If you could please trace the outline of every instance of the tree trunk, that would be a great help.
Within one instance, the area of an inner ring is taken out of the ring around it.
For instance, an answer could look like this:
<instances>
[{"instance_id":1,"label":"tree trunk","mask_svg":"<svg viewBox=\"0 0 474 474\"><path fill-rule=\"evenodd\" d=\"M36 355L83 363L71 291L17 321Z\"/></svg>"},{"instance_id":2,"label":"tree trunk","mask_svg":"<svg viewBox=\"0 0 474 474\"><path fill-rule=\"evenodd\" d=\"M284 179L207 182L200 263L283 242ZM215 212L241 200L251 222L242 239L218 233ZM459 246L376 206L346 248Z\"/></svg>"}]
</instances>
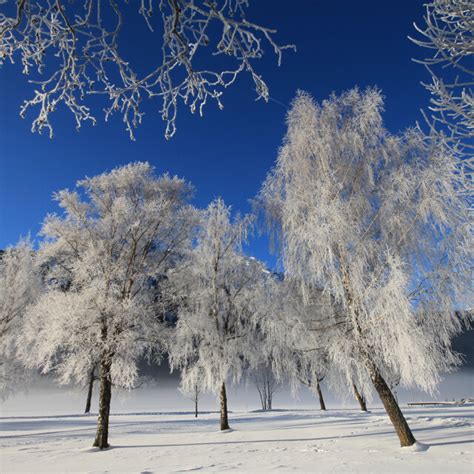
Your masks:
<instances>
[{"instance_id":1,"label":"tree trunk","mask_svg":"<svg viewBox=\"0 0 474 474\"><path fill-rule=\"evenodd\" d=\"M264 395L260 395L261 405L263 411L266 411L267 409L267 400L265 396Z\"/></svg>"},{"instance_id":2,"label":"tree trunk","mask_svg":"<svg viewBox=\"0 0 474 474\"><path fill-rule=\"evenodd\" d=\"M412 446L416 441L389 387L383 378L371 357L369 348L362 342L366 360L366 364L373 384L395 429L400 441L401 447ZM343 251L340 251L341 261L341 267L344 283L344 287L348 305L352 309L352 313L356 338L361 338L362 332L358 318L359 307L353 293L350 283L350 278L345 256Z\"/></svg>"},{"instance_id":3,"label":"tree trunk","mask_svg":"<svg viewBox=\"0 0 474 474\"><path fill-rule=\"evenodd\" d=\"M266 405L267 401L266 396L264 392L264 390L259 384L259 382L256 382L257 391L258 391L262 409L264 412L266 409Z\"/></svg>"},{"instance_id":4,"label":"tree trunk","mask_svg":"<svg viewBox=\"0 0 474 474\"><path fill-rule=\"evenodd\" d=\"M96 437L93 446L102 449L109 448L108 439L109 418L111 399L111 390L112 384L110 378L110 371L111 363L107 360L101 361L99 378L100 382L99 397L99 412L97 426Z\"/></svg>"},{"instance_id":5,"label":"tree trunk","mask_svg":"<svg viewBox=\"0 0 474 474\"><path fill-rule=\"evenodd\" d=\"M226 390L225 383L223 382L221 387L220 396L220 427L221 431L225 430L230 429L228 422L227 398L226 394Z\"/></svg>"},{"instance_id":6,"label":"tree trunk","mask_svg":"<svg viewBox=\"0 0 474 474\"><path fill-rule=\"evenodd\" d=\"M413 445L416 441L401 410L390 389L377 368L373 367L370 372L372 381L377 392L393 425L400 440L401 447L405 447Z\"/></svg>"},{"instance_id":7,"label":"tree trunk","mask_svg":"<svg viewBox=\"0 0 474 474\"><path fill-rule=\"evenodd\" d=\"M355 383L353 383L353 388L354 394L360 406L361 411L367 412L367 407L365 397L362 396L357 387Z\"/></svg>"},{"instance_id":8,"label":"tree trunk","mask_svg":"<svg viewBox=\"0 0 474 474\"><path fill-rule=\"evenodd\" d=\"M93 368L90 372L89 376L88 389L87 397L85 411L84 413L86 414L90 413L92 395L93 393L93 386L94 384L95 372Z\"/></svg>"},{"instance_id":9,"label":"tree trunk","mask_svg":"<svg viewBox=\"0 0 474 474\"><path fill-rule=\"evenodd\" d=\"M199 417L198 416L198 399L196 396L195 401L195 418Z\"/></svg>"},{"instance_id":10,"label":"tree trunk","mask_svg":"<svg viewBox=\"0 0 474 474\"><path fill-rule=\"evenodd\" d=\"M319 399L320 407L321 410L326 411L326 408L324 400L320 386L319 381L317 381L316 386L317 391Z\"/></svg>"},{"instance_id":11,"label":"tree trunk","mask_svg":"<svg viewBox=\"0 0 474 474\"><path fill-rule=\"evenodd\" d=\"M267 402L267 409L271 411L272 409L272 393L270 388L268 389Z\"/></svg>"}]
</instances>

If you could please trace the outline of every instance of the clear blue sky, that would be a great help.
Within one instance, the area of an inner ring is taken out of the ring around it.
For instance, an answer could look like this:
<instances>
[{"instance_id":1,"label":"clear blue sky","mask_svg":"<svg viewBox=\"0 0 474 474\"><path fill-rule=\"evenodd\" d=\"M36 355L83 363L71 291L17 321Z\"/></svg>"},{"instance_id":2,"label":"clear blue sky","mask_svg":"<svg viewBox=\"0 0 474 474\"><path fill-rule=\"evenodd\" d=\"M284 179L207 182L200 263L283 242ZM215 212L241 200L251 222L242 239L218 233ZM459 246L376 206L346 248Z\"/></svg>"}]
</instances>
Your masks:
<instances>
[{"instance_id":1,"label":"clear blue sky","mask_svg":"<svg viewBox=\"0 0 474 474\"><path fill-rule=\"evenodd\" d=\"M59 210L51 199L53 191L73 186L77 179L102 172L132 161L147 160L160 172L166 171L187 178L196 186L195 204L203 206L219 195L236 210L249 211L248 200L254 196L275 158L284 133L285 108L275 102L254 102L255 95L248 78L242 79L224 94L224 110L220 111L212 104L206 109L204 118L192 115L184 107L179 110L177 135L169 142L163 138L164 125L158 114L149 110L136 134L136 142L130 141L119 118L105 124L101 115L97 127L84 126L79 133L75 131L72 117L65 113L55 118L55 139L30 133L31 114L23 121L18 114L20 104L28 94L27 78L18 74L20 66L5 65L0 71L0 248L16 242L19 236L29 233L35 237L46 213ZM270 53L256 67L264 76L270 87L271 97L288 105L298 89L308 90L320 101L333 91L338 92L356 86L379 86L386 97L385 121L390 131L397 132L421 119L420 109L427 106L428 96L419 82L428 79L423 67L412 62L412 57L421 57L424 53L406 38L414 34L413 21L422 22L423 0L398 0L394 2L375 0L301 0L295 3L284 0L253 0L248 18L279 29L277 37L280 43L295 43L298 49L297 53L287 52L280 68L276 67L275 57ZM260 238L253 241L249 247L248 252L273 265L273 258L269 256L266 241ZM141 54L150 54L151 48L145 48Z\"/></svg>"}]
</instances>

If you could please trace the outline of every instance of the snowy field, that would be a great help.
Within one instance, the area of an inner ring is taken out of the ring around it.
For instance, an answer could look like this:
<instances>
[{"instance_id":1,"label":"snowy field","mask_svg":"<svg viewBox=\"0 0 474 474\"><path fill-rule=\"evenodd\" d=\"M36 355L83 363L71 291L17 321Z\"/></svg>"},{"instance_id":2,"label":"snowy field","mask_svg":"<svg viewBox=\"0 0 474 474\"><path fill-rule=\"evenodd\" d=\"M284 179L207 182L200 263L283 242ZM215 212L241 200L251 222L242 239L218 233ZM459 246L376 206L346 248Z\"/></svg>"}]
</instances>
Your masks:
<instances>
[{"instance_id":1,"label":"snowy field","mask_svg":"<svg viewBox=\"0 0 474 474\"><path fill-rule=\"evenodd\" d=\"M87 472L91 473L108 472L146 473L183 472L243 472L250 473L273 472L390 473L472 473L474 469L474 406L442 408L403 408L418 440L429 447L426 451L417 451L411 448L399 449L398 440L389 421L381 409L375 409L367 415L353 409L329 410L326 414L315 410L276 410L270 413L254 412L234 412L229 415L233 431L222 433L218 432L218 414L214 412L203 413L196 421L190 412L133 413L112 415L110 433L111 449L102 452L90 447L93 440L96 416L69 415L57 416L1 416L0 421L1 473L18 472Z\"/></svg>"}]
</instances>

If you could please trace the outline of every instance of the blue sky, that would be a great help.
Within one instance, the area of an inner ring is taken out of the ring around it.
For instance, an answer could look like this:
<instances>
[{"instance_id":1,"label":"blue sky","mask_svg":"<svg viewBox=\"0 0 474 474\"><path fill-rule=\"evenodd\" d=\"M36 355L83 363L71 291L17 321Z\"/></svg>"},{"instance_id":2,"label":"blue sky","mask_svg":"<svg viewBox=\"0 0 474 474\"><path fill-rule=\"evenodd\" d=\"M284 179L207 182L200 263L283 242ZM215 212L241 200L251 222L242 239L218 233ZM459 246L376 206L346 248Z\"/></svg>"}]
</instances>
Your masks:
<instances>
[{"instance_id":1,"label":"blue sky","mask_svg":"<svg viewBox=\"0 0 474 474\"><path fill-rule=\"evenodd\" d=\"M79 133L75 131L72 116L60 113L54 121L55 138L30 133L32 115L23 120L17 114L22 100L30 94L26 76L19 75L20 66L5 65L0 72L0 248L16 242L19 236L29 233L35 237L46 213L59 210L51 199L53 191L74 186L75 181L132 161L146 160L155 166L159 173L167 171L189 179L196 186L195 205L204 206L214 198L220 196L237 211L249 212L249 204L274 161L285 130L285 107L276 102L255 102L255 93L249 78L243 78L224 94L224 111L219 111L212 103L206 108L204 118L192 115L183 107L179 110L177 134L169 142L163 138L164 124L150 105L143 123L136 133L136 142L130 141L118 116L106 125L100 113L98 127L84 126ZM270 53L255 66L269 84L271 96L278 102L288 105L298 89L309 91L318 100L324 99L333 91L338 92L353 87L378 86L386 97L385 125L394 133L421 120L420 108L426 108L429 98L420 83L429 79L423 67L411 61L425 53L406 38L414 34L413 21L422 22L423 0L398 0L394 2L375 0L302 0L292 3L285 0L254 0L248 18L278 29L277 39L282 43L295 43L298 49L297 53L287 52L279 69L276 65L276 58ZM274 266L274 259L268 253L266 239L258 238L250 243L248 252ZM145 61L151 49L132 45Z\"/></svg>"}]
</instances>

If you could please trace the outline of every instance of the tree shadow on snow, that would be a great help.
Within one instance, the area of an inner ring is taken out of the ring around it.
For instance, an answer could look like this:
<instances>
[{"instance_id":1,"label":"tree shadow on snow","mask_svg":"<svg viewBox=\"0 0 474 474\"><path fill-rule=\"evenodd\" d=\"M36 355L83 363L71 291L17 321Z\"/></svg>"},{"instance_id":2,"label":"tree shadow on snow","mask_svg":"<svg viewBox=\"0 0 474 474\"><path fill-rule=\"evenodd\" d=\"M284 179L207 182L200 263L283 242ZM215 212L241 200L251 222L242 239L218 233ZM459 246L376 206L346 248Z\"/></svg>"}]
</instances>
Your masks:
<instances>
[{"instance_id":1,"label":"tree shadow on snow","mask_svg":"<svg viewBox=\"0 0 474 474\"><path fill-rule=\"evenodd\" d=\"M474 439L470 439L466 440L452 441L443 442L431 443L427 443L430 447L435 446L446 446L450 445L467 444L474 444Z\"/></svg>"}]
</instances>

